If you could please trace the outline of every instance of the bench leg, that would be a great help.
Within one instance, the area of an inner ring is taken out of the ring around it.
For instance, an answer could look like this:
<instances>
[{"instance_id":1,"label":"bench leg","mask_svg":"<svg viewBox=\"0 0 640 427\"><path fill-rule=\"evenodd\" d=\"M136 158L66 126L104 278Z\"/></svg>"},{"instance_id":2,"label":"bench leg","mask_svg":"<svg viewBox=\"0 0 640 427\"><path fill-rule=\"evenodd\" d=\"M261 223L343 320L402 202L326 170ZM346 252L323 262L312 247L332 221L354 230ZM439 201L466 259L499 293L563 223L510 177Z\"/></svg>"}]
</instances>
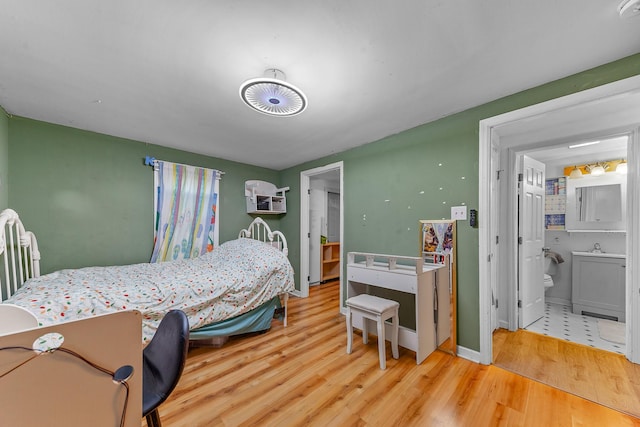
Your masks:
<instances>
[{"instance_id":1,"label":"bench leg","mask_svg":"<svg viewBox=\"0 0 640 427\"><path fill-rule=\"evenodd\" d=\"M392 354L394 359L399 359L398 339L399 341L399 318L397 310L395 314L392 318L392 337L391 341L392 347Z\"/></svg>"},{"instance_id":2,"label":"bench leg","mask_svg":"<svg viewBox=\"0 0 640 427\"><path fill-rule=\"evenodd\" d=\"M351 354L352 350L353 337L352 316L351 309L347 307L346 316L347 338L347 354Z\"/></svg>"},{"instance_id":3,"label":"bench leg","mask_svg":"<svg viewBox=\"0 0 640 427\"><path fill-rule=\"evenodd\" d=\"M363 316L362 319L362 323L363 327L362 328L363 344L368 344L368 336L369 338L368 325L369 320L367 317Z\"/></svg>"},{"instance_id":4,"label":"bench leg","mask_svg":"<svg viewBox=\"0 0 640 427\"><path fill-rule=\"evenodd\" d=\"M384 320L378 315L377 322L378 341L378 345L380 364L380 368L385 371L386 368L386 348L385 331Z\"/></svg>"}]
</instances>

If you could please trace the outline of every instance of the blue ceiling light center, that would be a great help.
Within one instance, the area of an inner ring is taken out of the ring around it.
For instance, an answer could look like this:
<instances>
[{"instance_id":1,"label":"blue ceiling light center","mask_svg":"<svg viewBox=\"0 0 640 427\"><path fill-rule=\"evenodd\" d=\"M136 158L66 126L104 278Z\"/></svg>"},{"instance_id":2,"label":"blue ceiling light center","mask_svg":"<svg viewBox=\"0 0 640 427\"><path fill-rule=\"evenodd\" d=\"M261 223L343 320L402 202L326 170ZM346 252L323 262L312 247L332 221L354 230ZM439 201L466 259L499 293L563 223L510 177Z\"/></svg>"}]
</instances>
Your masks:
<instances>
[{"instance_id":1,"label":"blue ceiling light center","mask_svg":"<svg viewBox=\"0 0 640 427\"><path fill-rule=\"evenodd\" d=\"M265 77L247 80L240 86L240 96L245 103L250 107L264 114L276 116L293 116L299 114L307 108L307 98L301 90L294 86L284 81L284 73L276 69L269 69L265 71Z\"/></svg>"}]
</instances>

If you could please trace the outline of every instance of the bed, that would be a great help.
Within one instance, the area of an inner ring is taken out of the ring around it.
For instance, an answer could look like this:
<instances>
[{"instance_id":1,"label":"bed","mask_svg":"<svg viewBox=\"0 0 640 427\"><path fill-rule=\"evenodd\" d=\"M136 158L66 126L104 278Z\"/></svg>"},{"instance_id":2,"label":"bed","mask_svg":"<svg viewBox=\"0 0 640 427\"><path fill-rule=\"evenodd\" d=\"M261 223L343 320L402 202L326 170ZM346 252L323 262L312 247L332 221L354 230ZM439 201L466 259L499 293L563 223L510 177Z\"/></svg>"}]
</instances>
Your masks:
<instances>
[{"instance_id":1,"label":"bed","mask_svg":"<svg viewBox=\"0 0 640 427\"><path fill-rule=\"evenodd\" d=\"M164 314L171 309L179 309L185 312L189 319L192 340L203 340L269 329L275 312L283 311L283 321L286 327L288 293L294 289L293 269L287 258L288 250L285 236L280 231L272 231L261 218L255 218L247 228L240 231L238 238L224 243L213 251L196 258L166 262L104 267L90 267L58 271L40 276L39 266L40 256L36 236L25 229L16 212L7 208L0 215L0 282L3 302L25 307L37 317L40 327L116 311L135 310L142 312L143 324L143 342L149 342Z\"/></svg>"}]
</instances>

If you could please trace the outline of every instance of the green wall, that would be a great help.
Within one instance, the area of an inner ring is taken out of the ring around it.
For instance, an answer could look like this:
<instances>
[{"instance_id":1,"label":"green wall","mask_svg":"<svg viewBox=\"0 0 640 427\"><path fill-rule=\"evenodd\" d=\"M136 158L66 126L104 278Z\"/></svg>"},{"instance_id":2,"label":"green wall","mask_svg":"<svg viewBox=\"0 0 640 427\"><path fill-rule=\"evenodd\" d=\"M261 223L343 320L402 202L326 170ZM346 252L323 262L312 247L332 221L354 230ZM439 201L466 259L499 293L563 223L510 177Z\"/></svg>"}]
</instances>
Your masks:
<instances>
[{"instance_id":1,"label":"green wall","mask_svg":"<svg viewBox=\"0 0 640 427\"><path fill-rule=\"evenodd\" d=\"M6 113L0 106L0 212L8 207L9 207L8 200L8 179L9 157L9 142L8 127L9 121Z\"/></svg>"},{"instance_id":2,"label":"green wall","mask_svg":"<svg viewBox=\"0 0 640 427\"><path fill-rule=\"evenodd\" d=\"M418 220L449 218L451 206L465 203L470 210L478 207L478 122L482 119L635 75L640 74L639 54L479 106L354 149L297 166L279 172L139 142L13 117L8 120L9 172L10 192L0 189L0 204L8 192L8 204L20 213L28 227L38 235L43 257L43 272L79 266L118 264L149 261L152 243L152 168L143 165L144 156L220 169L226 172L221 182L221 241L231 240L250 218L245 212L244 180L260 179L289 187L286 216L266 218L287 235L292 265L299 272L300 210L300 172L338 161L344 161L344 250L376 252L415 256L419 248ZM465 221L458 222L458 341L461 346L478 351L479 345L478 232ZM0 119L0 156L3 152L2 133L7 124ZM479 211L479 222L488 220Z\"/></svg>"},{"instance_id":3,"label":"green wall","mask_svg":"<svg viewBox=\"0 0 640 427\"><path fill-rule=\"evenodd\" d=\"M469 209L478 209L478 132L480 120L503 113L635 75L640 74L640 54L639 54L476 107L354 149L307 163L282 171L280 181L291 188L288 194L288 204L291 208L282 220L282 228L291 243L290 259L296 268L300 265L299 252L295 246L299 246L300 214L299 210L300 172L339 161L344 161L344 251L358 251L417 256L419 245L418 220L449 218L451 206L466 204ZM458 221L458 307L458 343L469 349L479 351L479 291L478 268L478 232L465 221ZM479 211L479 221L489 220Z\"/></svg>"},{"instance_id":4,"label":"green wall","mask_svg":"<svg viewBox=\"0 0 640 427\"><path fill-rule=\"evenodd\" d=\"M153 244L153 169L144 165L144 157L148 155L158 159L218 169L226 172L221 181L220 242L236 238L238 230L249 224L251 216L247 215L244 196L244 180L259 179L278 184L278 173L271 170L144 143L27 119L12 117L9 121L9 157L11 161L9 205L19 213L26 227L36 233L42 256L42 272L46 273L63 268L73 268L94 265L124 264L149 261ZM265 218L274 226L278 225L279 217Z\"/></svg>"}]
</instances>

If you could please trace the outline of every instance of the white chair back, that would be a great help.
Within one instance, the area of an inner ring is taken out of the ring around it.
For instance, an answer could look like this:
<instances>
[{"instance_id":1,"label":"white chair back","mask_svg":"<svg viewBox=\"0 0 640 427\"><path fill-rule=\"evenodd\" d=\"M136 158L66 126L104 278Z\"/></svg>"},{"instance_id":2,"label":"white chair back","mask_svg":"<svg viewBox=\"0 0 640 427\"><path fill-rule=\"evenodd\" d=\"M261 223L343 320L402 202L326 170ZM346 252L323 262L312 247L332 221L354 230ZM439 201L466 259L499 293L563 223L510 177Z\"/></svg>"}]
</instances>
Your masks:
<instances>
[{"instance_id":1,"label":"white chair back","mask_svg":"<svg viewBox=\"0 0 640 427\"><path fill-rule=\"evenodd\" d=\"M36 316L24 308L13 304L0 304L0 335L6 335L38 327L38 322Z\"/></svg>"}]
</instances>

